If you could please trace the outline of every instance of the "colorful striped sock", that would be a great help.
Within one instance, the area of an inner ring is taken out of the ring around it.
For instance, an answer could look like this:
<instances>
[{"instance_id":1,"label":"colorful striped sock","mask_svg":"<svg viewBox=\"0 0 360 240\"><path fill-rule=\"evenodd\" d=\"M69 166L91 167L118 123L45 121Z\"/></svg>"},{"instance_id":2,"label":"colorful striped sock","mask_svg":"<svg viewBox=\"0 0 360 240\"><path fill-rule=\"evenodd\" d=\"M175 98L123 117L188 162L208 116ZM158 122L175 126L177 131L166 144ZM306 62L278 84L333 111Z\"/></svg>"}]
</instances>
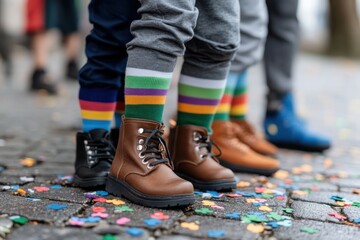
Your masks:
<instances>
[{"instance_id":1,"label":"colorful striped sock","mask_svg":"<svg viewBox=\"0 0 360 240\"><path fill-rule=\"evenodd\" d=\"M211 132L211 125L217 108L220 100L223 94L226 80L218 80L204 79L183 75L181 75L179 82L178 110L178 118L177 125L192 125L201 126L206 128Z\"/></svg>"},{"instance_id":2,"label":"colorful striped sock","mask_svg":"<svg viewBox=\"0 0 360 240\"><path fill-rule=\"evenodd\" d=\"M118 93L116 105L115 114L115 128L120 128L122 121L122 115L124 114L125 110L125 104L124 91L124 87L122 87L119 91Z\"/></svg>"},{"instance_id":3,"label":"colorful striped sock","mask_svg":"<svg viewBox=\"0 0 360 240\"><path fill-rule=\"evenodd\" d=\"M238 76L235 88L234 94L231 105L230 116L232 119L236 119L240 120L241 119L245 119L248 107L247 102L247 72L245 71L241 73Z\"/></svg>"},{"instance_id":4,"label":"colorful striped sock","mask_svg":"<svg viewBox=\"0 0 360 240\"><path fill-rule=\"evenodd\" d=\"M229 73L228 78L227 76L225 91L221 99L220 103L218 107L215 115L214 120L218 120L229 121L230 119L230 115L231 105L234 93L238 75L233 73Z\"/></svg>"},{"instance_id":5,"label":"colorful striped sock","mask_svg":"<svg viewBox=\"0 0 360 240\"><path fill-rule=\"evenodd\" d=\"M172 76L172 72L162 72L144 69L128 68L126 69L125 88L125 116L128 118L135 118L151 120L159 122L162 122L162 118L167 92L169 88Z\"/></svg>"},{"instance_id":6,"label":"colorful striped sock","mask_svg":"<svg viewBox=\"0 0 360 240\"><path fill-rule=\"evenodd\" d=\"M79 100L81 111L83 129L84 133L94 129L104 129L108 131L110 130L113 117L116 105L117 90L110 89L106 89L88 88L81 87L79 93Z\"/></svg>"}]
</instances>

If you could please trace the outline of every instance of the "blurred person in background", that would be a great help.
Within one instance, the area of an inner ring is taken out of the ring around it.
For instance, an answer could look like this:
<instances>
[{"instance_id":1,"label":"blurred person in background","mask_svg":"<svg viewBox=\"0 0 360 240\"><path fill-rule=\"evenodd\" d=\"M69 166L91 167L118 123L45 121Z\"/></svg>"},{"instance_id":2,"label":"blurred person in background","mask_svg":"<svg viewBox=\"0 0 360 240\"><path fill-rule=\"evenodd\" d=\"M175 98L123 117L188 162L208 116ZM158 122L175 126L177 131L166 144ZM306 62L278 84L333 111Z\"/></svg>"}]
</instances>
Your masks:
<instances>
[{"instance_id":1,"label":"blurred person in background","mask_svg":"<svg viewBox=\"0 0 360 240\"><path fill-rule=\"evenodd\" d=\"M66 74L67 78L76 80L78 69L77 58L81 42L78 34L79 26L79 17L78 0L27 0L26 13L27 20L26 23L26 30L31 39L31 47L33 52L34 64L34 69L30 81L30 90L44 90L50 94L57 94L58 90L56 85L51 79L47 73L46 69L49 56L50 45L48 31L52 29L58 29L61 33L65 47L66 59L67 57Z\"/></svg>"}]
</instances>

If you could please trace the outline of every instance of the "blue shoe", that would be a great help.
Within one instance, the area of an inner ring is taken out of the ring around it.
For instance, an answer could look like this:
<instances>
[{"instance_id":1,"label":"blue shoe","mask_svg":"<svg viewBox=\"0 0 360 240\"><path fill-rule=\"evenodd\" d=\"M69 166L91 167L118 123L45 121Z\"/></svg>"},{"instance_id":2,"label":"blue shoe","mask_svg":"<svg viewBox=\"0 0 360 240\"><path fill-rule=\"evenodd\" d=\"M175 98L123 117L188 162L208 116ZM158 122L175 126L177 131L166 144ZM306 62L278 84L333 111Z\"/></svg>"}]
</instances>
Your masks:
<instances>
[{"instance_id":1,"label":"blue shoe","mask_svg":"<svg viewBox=\"0 0 360 240\"><path fill-rule=\"evenodd\" d=\"M303 120L296 116L293 106L293 101L291 94L288 94L283 97L282 102L282 106L280 110L275 112L267 112L264 121L263 125L265 132L266 137L268 141L277 146L281 148L285 148L299 150L315 152L321 152L331 147L331 142L329 138L323 136L308 129L306 125Z\"/></svg>"}]
</instances>

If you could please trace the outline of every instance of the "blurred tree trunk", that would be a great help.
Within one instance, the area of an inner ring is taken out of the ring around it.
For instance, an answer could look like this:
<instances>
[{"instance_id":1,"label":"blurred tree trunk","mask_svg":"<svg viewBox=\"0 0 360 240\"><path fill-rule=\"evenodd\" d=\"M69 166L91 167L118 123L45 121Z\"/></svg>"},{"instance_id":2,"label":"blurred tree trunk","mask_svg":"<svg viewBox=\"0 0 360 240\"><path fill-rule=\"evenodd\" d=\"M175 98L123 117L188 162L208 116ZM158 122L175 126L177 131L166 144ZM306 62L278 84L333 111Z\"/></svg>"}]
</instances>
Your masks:
<instances>
[{"instance_id":1,"label":"blurred tree trunk","mask_svg":"<svg viewBox=\"0 0 360 240\"><path fill-rule=\"evenodd\" d=\"M356 0L329 0L330 12L330 36L329 53L333 55L341 56L354 57L360 57L360 25L358 16L357 11Z\"/></svg>"}]
</instances>

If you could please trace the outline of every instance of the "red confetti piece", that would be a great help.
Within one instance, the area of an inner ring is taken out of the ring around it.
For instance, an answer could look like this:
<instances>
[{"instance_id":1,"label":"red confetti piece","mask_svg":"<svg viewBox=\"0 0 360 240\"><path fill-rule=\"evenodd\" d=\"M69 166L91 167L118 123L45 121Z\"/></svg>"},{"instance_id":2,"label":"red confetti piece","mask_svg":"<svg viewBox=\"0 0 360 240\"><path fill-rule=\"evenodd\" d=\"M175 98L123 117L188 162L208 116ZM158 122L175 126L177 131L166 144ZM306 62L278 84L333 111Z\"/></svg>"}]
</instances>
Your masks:
<instances>
[{"instance_id":1,"label":"red confetti piece","mask_svg":"<svg viewBox=\"0 0 360 240\"><path fill-rule=\"evenodd\" d=\"M331 213L328 213L329 216L332 216L339 220L346 220L347 218L347 217L342 215L338 213L333 213L335 212Z\"/></svg>"},{"instance_id":2,"label":"red confetti piece","mask_svg":"<svg viewBox=\"0 0 360 240\"><path fill-rule=\"evenodd\" d=\"M151 217L152 218L159 219L157 220L162 220L169 219L169 215L167 215L162 212L156 212L152 214Z\"/></svg>"},{"instance_id":3,"label":"red confetti piece","mask_svg":"<svg viewBox=\"0 0 360 240\"><path fill-rule=\"evenodd\" d=\"M94 202L105 202L108 200L104 198L97 198L92 201Z\"/></svg>"},{"instance_id":4,"label":"red confetti piece","mask_svg":"<svg viewBox=\"0 0 360 240\"><path fill-rule=\"evenodd\" d=\"M106 209L103 207L93 207L92 210L94 213L102 213L106 212Z\"/></svg>"},{"instance_id":5,"label":"red confetti piece","mask_svg":"<svg viewBox=\"0 0 360 240\"><path fill-rule=\"evenodd\" d=\"M39 186L35 186L34 189L35 191L40 192L44 192L49 191L49 188L47 187Z\"/></svg>"},{"instance_id":6,"label":"red confetti piece","mask_svg":"<svg viewBox=\"0 0 360 240\"><path fill-rule=\"evenodd\" d=\"M258 193L263 193L266 189L267 188L259 187L255 187L255 192Z\"/></svg>"},{"instance_id":7,"label":"red confetti piece","mask_svg":"<svg viewBox=\"0 0 360 240\"><path fill-rule=\"evenodd\" d=\"M280 201L285 200L285 197L283 196L278 196L276 197L278 201L279 199Z\"/></svg>"}]
</instances>

